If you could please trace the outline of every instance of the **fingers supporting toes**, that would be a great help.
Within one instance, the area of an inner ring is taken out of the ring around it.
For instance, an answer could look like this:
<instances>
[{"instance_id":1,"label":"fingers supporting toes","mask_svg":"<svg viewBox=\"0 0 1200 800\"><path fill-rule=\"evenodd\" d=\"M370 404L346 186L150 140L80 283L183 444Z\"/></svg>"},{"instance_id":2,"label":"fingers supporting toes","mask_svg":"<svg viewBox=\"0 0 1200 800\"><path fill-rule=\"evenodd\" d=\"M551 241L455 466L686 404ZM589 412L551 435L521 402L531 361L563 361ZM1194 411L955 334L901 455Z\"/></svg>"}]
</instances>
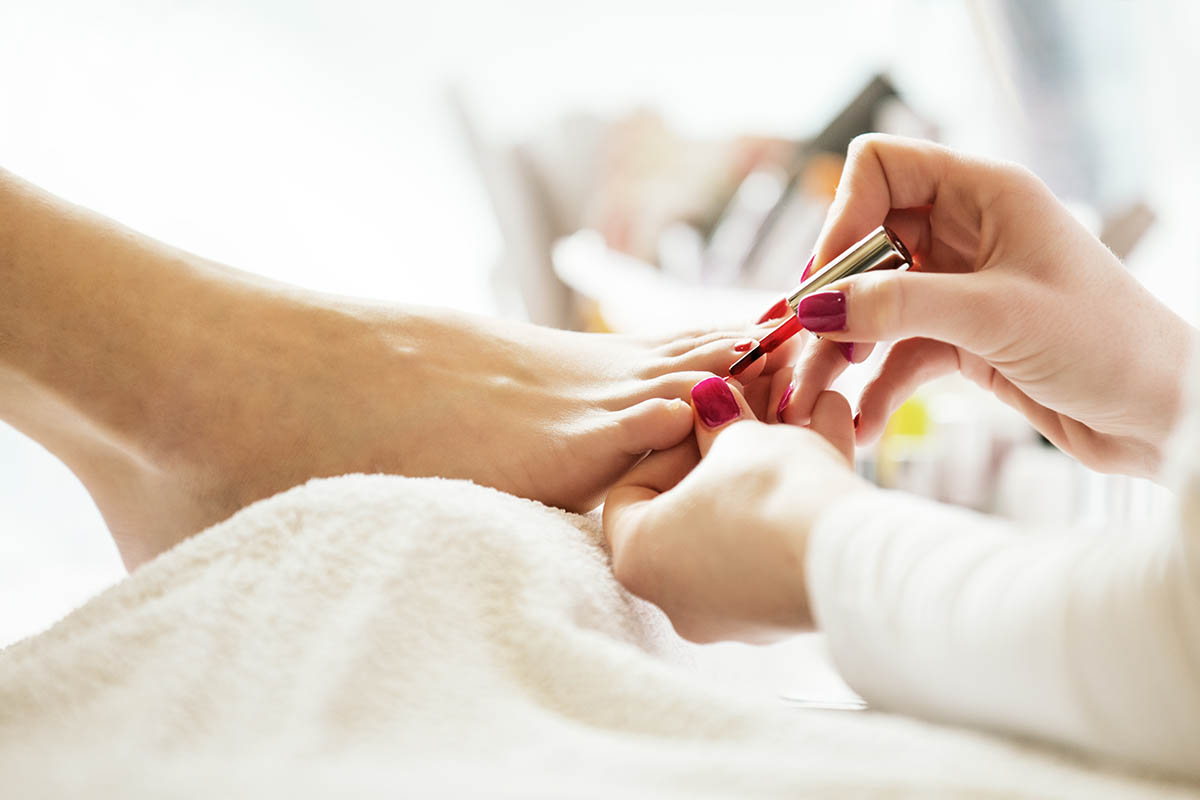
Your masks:
<instances>
[{"instance_id":1,"label":"fingers supporting toes","mask_svg":"<svg viewBox=\"0 0 1200 800\"><path fill-rule=\"evenodd\" d=\"M777 385L773 384L771 400L778 404L790 384L792 393L785 407L779 409L782 413L779 420L793 424L806 424L811 417L818 398L846 368L849 363L840 349L831 341L820 340L811 343L804 351L792 372L791 382L780 381Z\"/></svg>"},{"instance_id":2,"label":"fingers supporting toes","mask_svg":"<svg viewBox=\"0 0 1200 800\"><path fill-rule=\"evenodd\" d=\"M849 405L845 397L834 391L824 391L819 394L812 410L809 427L821 435L835 447L849 463L853 464L854 460L855 434Z\"/></svg>"}]
</instances>

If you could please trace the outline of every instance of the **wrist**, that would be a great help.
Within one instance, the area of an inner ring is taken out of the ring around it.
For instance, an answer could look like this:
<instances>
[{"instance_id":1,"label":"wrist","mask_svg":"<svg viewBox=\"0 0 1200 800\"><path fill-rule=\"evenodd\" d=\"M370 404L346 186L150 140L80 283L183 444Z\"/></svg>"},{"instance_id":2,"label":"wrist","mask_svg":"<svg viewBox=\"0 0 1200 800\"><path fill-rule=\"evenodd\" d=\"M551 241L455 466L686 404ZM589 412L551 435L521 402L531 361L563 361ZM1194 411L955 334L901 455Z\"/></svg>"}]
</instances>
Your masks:
<instances>
[{"instance_id":1,"label":"wrist","mask_svg":"<svg viewBox=\"0 0 1200 800\"><path fill-rule=\"evenodd\" d=\"M1197 346L1200 332L1163 306L1159 318L1161 326L1151 340L1157 342L1152 355L1142 355L1138 357L1146 370L1141 385L1146 401L1141 414L1142 422L1141 449L1144 454L1144 463L1131 465L1127 472L1142 477L1158 478L1166 462L1171 438L1179 424L1189 403L1197 399L1189 396L1189 375L1196 366L1195 357L1200 350Z\"/></svg>"},{"instance_id":2,"label":"wrist","mask_svg":"<svg viewBox=\"0 0 1200 800\"><path fill-rule=\"evenodd\" d=\"M897 514L897 500L905 495L899 495L859 479L858 483L831 498L815 516L803 540L805 604L810 614L810 629L821 629L824 624L823 610L845 589L837 577L846 557L847 548L857 549L852 539L864 528L864 521Z\"/></svg>"},{"instance_id":3,"label":"wrist","mask_svg":"<svg viewBox=\"0 0 1200 800\"><path fill-rule=\"evenodd\" d=\"M814 532L828 520L836 520L847 509L852 509L879 493L879 489L847 469L844 474L838 475L820 487L820 492L809 491L792 496L788 510L777 523L777 529L786 540L790 559L787 581L795 589L793 633L812 631L816 624L808 579L810 556Z\"/></svg>"}]
</instances>

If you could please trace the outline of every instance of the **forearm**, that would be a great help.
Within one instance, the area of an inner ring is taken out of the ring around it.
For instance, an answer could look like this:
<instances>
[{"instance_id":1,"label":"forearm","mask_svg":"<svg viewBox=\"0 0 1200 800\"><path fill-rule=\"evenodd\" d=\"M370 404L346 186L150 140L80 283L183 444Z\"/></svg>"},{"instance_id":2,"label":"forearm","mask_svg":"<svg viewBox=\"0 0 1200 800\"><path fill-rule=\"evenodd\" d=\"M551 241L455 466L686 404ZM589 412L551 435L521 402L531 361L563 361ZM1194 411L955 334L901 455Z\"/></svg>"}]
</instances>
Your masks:
<instances>
[{"instance_id":1,"label":"forearm","mask_svg":"<svg viewBox=\"0 0 1200 800\"><path fill-rule=\"evenodd\" d=\"M912 498L882 492L874 501L839 506L837 519L827 514L814 531L808 556L810 588L819 625L827 632L835 659L849 683L875 705L926 717L1039 736L1179 773L1197 775L1194 756L1200 745L1200 593L1190 581L1200 564L1189 539L1166 534L1122 537L1022 534L1000 522Z\"/></svg>"}]
</instances>

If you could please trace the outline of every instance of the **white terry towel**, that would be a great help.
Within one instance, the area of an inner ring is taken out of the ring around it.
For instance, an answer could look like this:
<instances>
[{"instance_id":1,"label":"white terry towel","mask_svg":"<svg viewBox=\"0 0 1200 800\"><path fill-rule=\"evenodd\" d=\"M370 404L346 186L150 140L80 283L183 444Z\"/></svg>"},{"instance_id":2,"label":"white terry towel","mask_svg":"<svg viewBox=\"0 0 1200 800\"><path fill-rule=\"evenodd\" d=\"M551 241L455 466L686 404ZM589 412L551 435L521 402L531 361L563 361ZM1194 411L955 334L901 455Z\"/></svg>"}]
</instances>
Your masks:
<instances>
[{"instance_id":1,"label":"white terry towel","mask_svg":"<svg viewBox=\"0 0 1200 800\"><path fill-rule=\"evenodd\" d=\"M0 652L0 797L83 797L597 797L972 797L1139 798L1200 796L1184 787L1119 773L1057 753L996 738L872 712L811 711L772 705L708 683L669 658L680 646L660 612L626 594L612 579L596 522L460 481L351 475L308 484L251 506L146 565L42 635Z\"/></svg>"}]
</instances>

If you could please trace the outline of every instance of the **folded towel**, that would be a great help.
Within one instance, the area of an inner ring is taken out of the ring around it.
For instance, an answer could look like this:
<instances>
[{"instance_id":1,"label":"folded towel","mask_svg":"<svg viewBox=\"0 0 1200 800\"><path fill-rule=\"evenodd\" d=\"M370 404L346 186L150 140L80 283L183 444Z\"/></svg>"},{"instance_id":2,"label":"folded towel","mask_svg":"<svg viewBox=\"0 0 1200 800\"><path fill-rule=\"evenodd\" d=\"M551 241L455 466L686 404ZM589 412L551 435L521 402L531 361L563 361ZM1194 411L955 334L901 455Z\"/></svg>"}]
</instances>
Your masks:
<instances>
[{"instance_id":1,"label":"folded towel","mask_svg":"<svg viewBox=\"0 0 1200 800\"><path fill-rule=\"evenodd\" d=\"M659 611L626 594L613 580L597 522L459 481L349 475L308 484L251 506L146 565L50 630L0 652L0 793L5 797L324 797L333 796L544 797L926 797L938 793L964 797L1193 797L1193 790L1122 773L1007 740L872 712L799 711L721 686L687 668L684 648Z\"/></svg>"}]
</instances>

